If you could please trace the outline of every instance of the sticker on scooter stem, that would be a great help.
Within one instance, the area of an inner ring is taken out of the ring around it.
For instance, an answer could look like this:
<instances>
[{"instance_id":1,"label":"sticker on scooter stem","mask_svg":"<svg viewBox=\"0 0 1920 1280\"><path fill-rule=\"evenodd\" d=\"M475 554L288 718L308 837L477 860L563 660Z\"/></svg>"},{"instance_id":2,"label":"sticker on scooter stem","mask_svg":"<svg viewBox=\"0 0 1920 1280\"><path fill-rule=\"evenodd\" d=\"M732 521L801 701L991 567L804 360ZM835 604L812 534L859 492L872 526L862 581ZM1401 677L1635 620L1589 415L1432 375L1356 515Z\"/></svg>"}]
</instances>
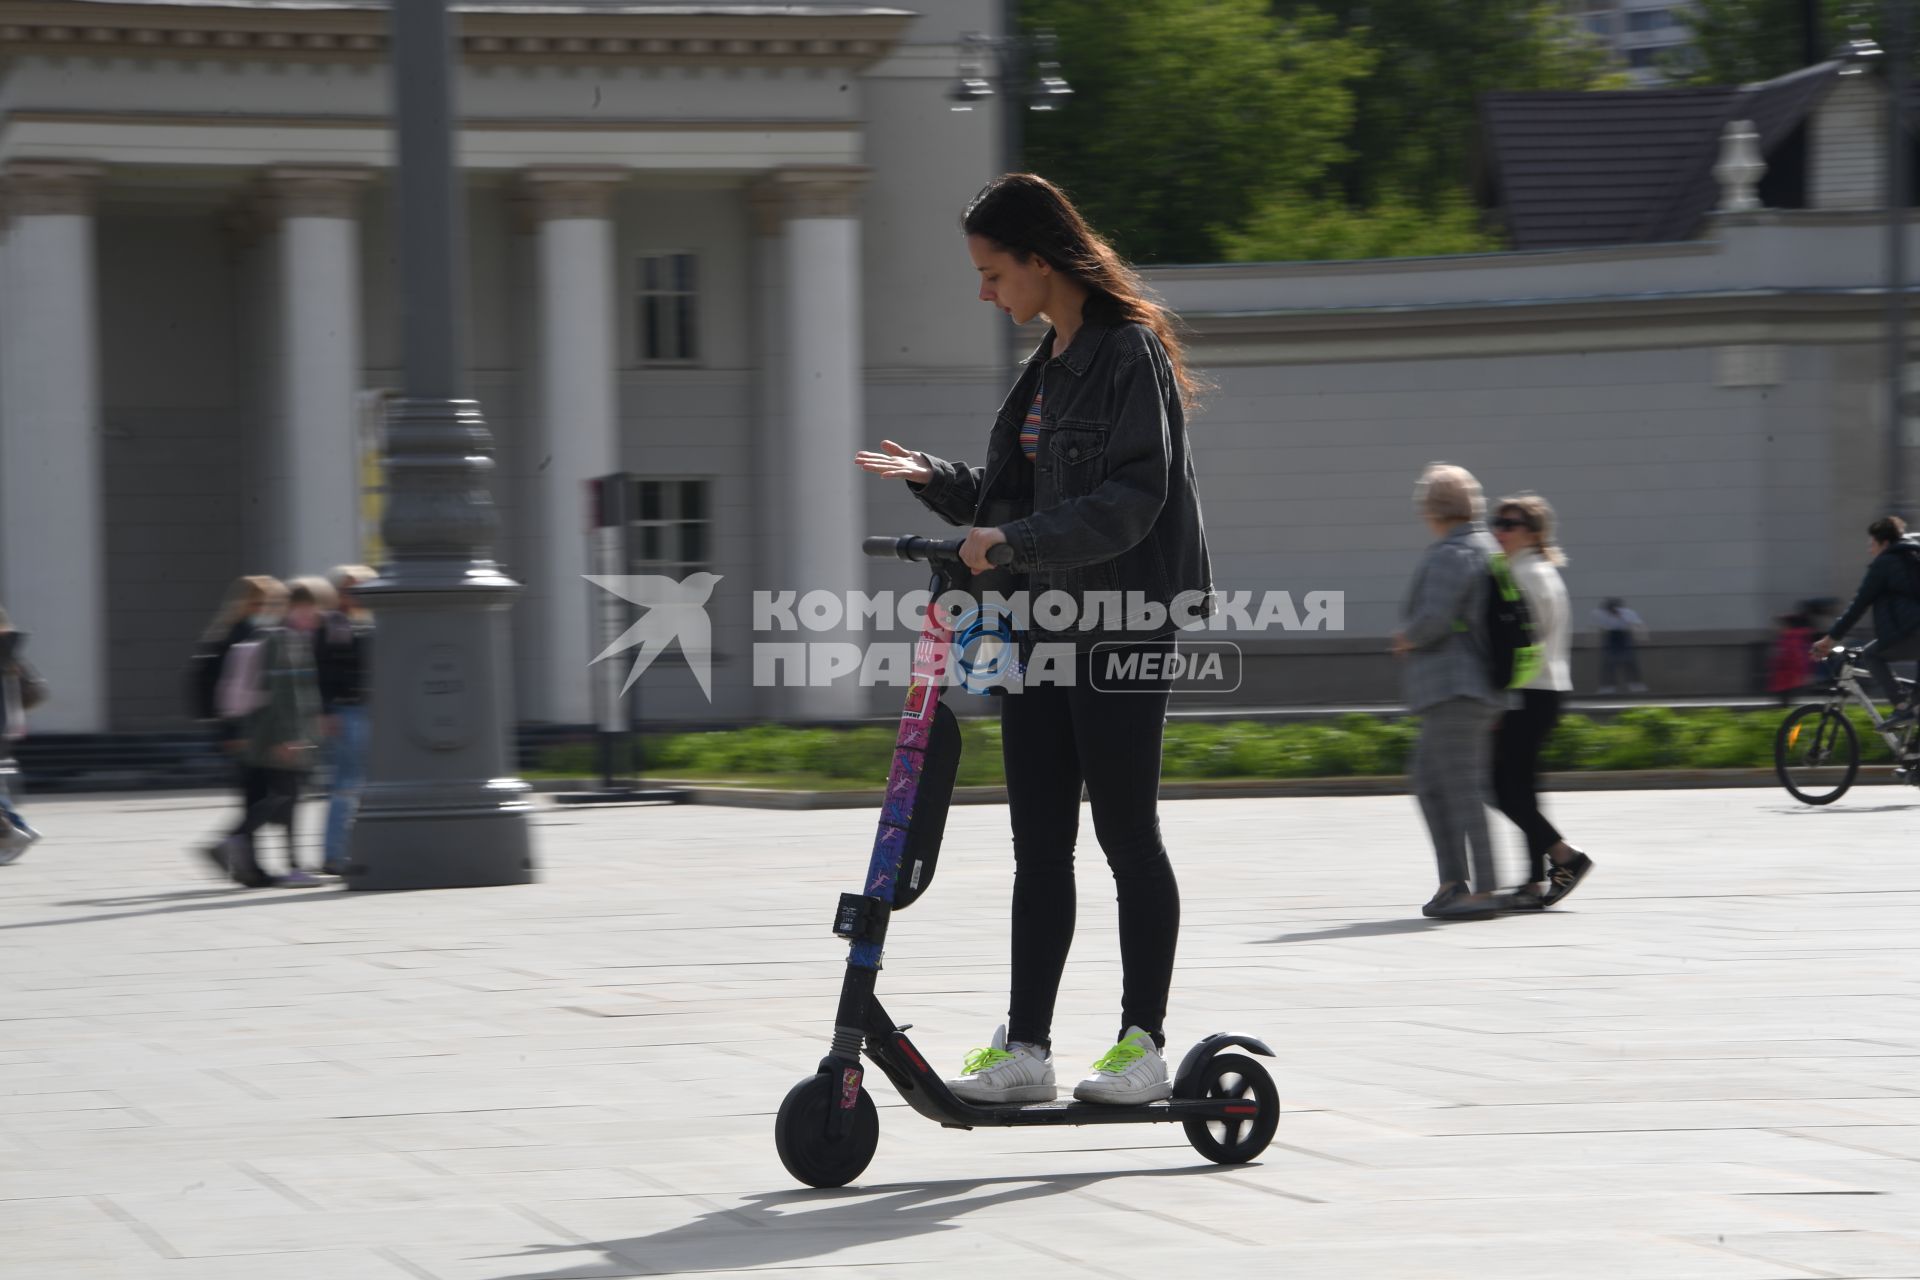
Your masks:
<instances>
[{"instance_id":1,"label":"sticker on scooter stem","mask_svg":"<svg viewBox=\"0 0 1920 1280\"><path fill-rule=\"evenodd\" d=\"M922 720L929 714L934 704L934 686L930 681L924 682L916 678L909 688L902 716L916 720Z\"/></svg>"}]
</instances>

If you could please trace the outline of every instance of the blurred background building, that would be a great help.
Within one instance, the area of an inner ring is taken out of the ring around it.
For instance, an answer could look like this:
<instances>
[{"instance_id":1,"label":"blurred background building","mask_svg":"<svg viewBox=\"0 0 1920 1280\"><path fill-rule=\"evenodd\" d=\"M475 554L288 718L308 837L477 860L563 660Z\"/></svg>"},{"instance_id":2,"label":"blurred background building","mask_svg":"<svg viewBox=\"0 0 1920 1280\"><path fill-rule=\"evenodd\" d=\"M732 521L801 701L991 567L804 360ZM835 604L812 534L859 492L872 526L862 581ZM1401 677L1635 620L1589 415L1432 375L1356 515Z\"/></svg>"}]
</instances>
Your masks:
<instances>
[{"instance_id":1,"label":"blurred background building","mask_svg":"<svg viewBox=\"0 0 1920 1280\"><path fill-rule=\"evenodd\" d=\"M1674 78L1675 69L1686 64L1693 38L1684 18L1692 6L1690 0L1566 0L1568 11L1578 19L1583 29L1606 44L1618 64L1637 86L1657 85Z\"/></svg>"},{"instance_id":2,"label":"blurred background building","mask_svg":"<svg viewBox=\"0 0 1920 1280\"><path fill-rule=\"evenodd\" d=\"M1383 651L1423 532L1410 515L1412 478L1436 457L1470 466L1493 492L1531 487L1561 508L1577 622L1605 596L1624 596L1654 630L1642 661L1657 692L1747 693L1774 616L1797 600L1846 590L1885 490L1884 89L1872 71L1835 60L1750 87L1491 95L1480 103L1476 191L1491 252L1377 260L1153 266L1147 276L1191 326L1193 359L1218 383L1193 434L1220 589L1345 592L1345 633L1254 636L1236 706L1395 699L1398 673ZM849 455L881 437L976 460L1009 378L1004 320L982 304L956 226L964 202L1005 163L1004 95L959 105L947 93L1003 20L998 0L947 0L915 10L854 5L464 5L460 153L469 188L471 383L499 443L504 563L529 589L515 616L517 706L522 721L580 725L593 719L587 481L630 473L631 573L717 573L711 705L675 653L642 682L643 715L669 721L852 717L893 707L896 691L755 689L751 600L754 590L917 587L913 571L860 560L858 534L927 531L932 519L902 491L858 476ZM240 572L297 573L377 555L379 399L399 376L383 11L358 5L0 0L0 593L59 693L41 729L123 734L182 727L181 669L225 583ZM1729 124L1757 130L1762 210L1723 215L1718 163Z\"/></svg>"}]
</instances>

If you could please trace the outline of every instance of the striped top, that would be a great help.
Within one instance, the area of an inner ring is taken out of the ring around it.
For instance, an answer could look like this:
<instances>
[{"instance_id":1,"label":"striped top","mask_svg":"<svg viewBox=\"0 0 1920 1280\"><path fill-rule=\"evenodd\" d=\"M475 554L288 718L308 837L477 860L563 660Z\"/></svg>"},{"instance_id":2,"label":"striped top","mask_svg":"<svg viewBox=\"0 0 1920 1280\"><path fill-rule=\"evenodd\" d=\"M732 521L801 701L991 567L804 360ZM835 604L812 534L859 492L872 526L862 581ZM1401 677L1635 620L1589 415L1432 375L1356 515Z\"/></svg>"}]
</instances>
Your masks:
<instances>
[{"instance_id":1,"label":"striped top","mask_svg":"<svg viewBox=\"0 0 1920 1280\"><path fill-rule=\"evenodd\" d=\"M1036 395L1028 411L1020 433L1020 445L1022 453L1030 462L1035 460L1042 412L1042 393L1036 389Z\"/></svg>"}]
</instances>

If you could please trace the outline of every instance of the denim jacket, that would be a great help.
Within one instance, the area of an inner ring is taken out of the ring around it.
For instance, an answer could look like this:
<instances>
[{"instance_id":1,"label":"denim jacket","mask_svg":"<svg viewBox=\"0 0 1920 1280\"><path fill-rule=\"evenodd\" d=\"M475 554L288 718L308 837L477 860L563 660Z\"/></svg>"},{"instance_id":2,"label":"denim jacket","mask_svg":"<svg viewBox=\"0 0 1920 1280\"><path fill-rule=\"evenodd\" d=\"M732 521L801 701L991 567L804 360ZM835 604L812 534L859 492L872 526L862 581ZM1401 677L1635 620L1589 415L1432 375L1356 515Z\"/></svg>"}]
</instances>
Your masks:
<instances>
[{"instance_id":1,"label":"denim jacket","mask_svg":"<svg viewBox=\"0 0 1920 1280\"><path fill-rule=\"evenodd\" d=\"M1192 619L1212 613L1212 575L1179 389L1167 352L1149 328L1132 322L1108 327L1088 321L1065 351L1043 361L1055 338L1051 331L1025 367L993 423L984 468L924 455L934 474L925 486L909 486L932 512L953 525L1001 525L1035 597L1050 590L1068 593L1081 604L1074 626L1053 633L1057 639L1144 639L1172 632L1175 623L1137 630L1138 621L1184 596L1200 602L1186 611ZM1085 601L1093 593L1124 593L1147 606L1128 615L1135 630L1087 626ZM1044 393L1037 452L1031 467L1021 453L1019 435L1037 388Z\"/></svg>"}]
</instances>

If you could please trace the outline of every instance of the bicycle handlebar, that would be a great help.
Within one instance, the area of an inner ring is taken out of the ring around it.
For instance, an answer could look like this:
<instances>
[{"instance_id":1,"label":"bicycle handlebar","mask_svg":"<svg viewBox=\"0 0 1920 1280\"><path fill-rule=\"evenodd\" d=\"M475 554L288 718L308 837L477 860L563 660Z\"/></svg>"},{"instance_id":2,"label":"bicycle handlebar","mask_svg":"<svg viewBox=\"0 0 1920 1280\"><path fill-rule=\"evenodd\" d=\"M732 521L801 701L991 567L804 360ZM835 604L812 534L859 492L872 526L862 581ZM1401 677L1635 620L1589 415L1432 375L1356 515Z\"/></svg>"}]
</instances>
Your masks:
<instances>
[{"instance_id":1,"label":"bicycle handlebar","mask_svg":"<svg viewBox=\"0 0 1920 1280\"><path fill-rule=\"evenodd\" d=\"M904 561L940 564L960 564L959 551L964 539L937 539L908 535L899 537L885 536L869 536L863 540L862 549L866 556L881 558L896 558ZM986 556L991 564L1002 567L1012 566L1014 558L1013 547L1002 542L990 548Z\"/></svg>"}]
</instances>

